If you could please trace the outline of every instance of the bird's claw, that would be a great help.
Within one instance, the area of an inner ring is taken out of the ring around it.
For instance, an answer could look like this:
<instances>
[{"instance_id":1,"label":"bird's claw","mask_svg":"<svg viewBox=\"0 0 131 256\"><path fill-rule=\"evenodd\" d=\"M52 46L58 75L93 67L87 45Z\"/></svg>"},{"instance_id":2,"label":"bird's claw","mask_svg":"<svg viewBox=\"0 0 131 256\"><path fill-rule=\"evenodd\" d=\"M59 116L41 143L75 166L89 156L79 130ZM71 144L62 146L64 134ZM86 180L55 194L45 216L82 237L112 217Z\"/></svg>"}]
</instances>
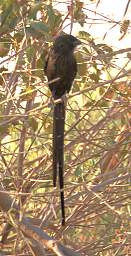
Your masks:
<instances>
[{"instance_id":1,"label":"bird's claw","mask_svg":"<svg viewBox=\"0 0 131 256\"><path fill-rule=\"evenodd\" d=\"M65 108L67 104L67 94L62 95L60 98L56 99L53 99L55 98L51 97L51 101L52 105L59 104L60 103L64 103Z\"/></svg>"},{"instance_id":2,"label":"bird's claw","mask_svg":"<svg viewBox=\"0 0 131 256\"><path fill-rule=\"evenodd\" d=\"M54 100L52 96L51 96L48 101L48 107L52 109L53 109L54 104Z\"/></svg>"},{"instance_id":3,"label":"bird's claw","mask_svg":"<svg viewBox=\"0 0 131 256\"><path fill-rule=\"evenodd\" d=\"M63 94L65 95L62 95L61 99L64 104L65 108L67 105L67 97L68 99L67 94Z\"/></svg>"}]
</instances>

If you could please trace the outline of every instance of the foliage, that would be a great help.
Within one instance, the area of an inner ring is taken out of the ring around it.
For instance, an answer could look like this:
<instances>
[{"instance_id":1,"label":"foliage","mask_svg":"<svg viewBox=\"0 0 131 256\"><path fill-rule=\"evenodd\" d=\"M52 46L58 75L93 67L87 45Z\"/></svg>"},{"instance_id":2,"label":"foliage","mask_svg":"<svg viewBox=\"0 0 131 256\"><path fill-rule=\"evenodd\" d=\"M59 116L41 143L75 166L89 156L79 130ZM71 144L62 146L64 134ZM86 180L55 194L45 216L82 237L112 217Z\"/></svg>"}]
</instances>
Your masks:
<instances>
[{"instance_id":1,"label":"foliage","mask_svg":"<svg viewBox=\"0 0 131 256\"><path fill-rule=\"evenodd\" d=\"M96 39L86 32L84 27L88 18L84 11L84 3L77 0L74 4L67 7L68 15L64 15L58 11L52 1L3 0L0 6L0 122L0 171L1 183L5 190L10 193L14 201L19 207L20 216L25 215L30 217L49 234L57 238L63 237L63 243L73 248L82 255L100 255L104 256L113 255L129 255L129 221L130 209L129 204L130 152L131 147L130 134L130 101L131 91L129 63L131 54L126 55L126 64L121 68L116 64L115 59L126 53L126 48L116 51L104 43L98 43ZM76 54L78 65L78 74L68 101L66 117L65 144L65 198L67 222L65 229L61 229L61 222L59 198L59 190L52 187L52 168L51 164L52 158L52 109L49 103L50 94L45 76L43 72L45 57L54 37L64 28L68 20L71 20L71 27L77 23L82 26L78 36L84 44ZM11 223L14 228L6 242L6 247L3 246L2 252L7 251L11 255L22 253L26 255L32 254L28 243L18 231L12 218L11 211L8 215L1 211L0 218L1 226L0 231L2 232L5 220Z\"/></svg>"}]
</instances>

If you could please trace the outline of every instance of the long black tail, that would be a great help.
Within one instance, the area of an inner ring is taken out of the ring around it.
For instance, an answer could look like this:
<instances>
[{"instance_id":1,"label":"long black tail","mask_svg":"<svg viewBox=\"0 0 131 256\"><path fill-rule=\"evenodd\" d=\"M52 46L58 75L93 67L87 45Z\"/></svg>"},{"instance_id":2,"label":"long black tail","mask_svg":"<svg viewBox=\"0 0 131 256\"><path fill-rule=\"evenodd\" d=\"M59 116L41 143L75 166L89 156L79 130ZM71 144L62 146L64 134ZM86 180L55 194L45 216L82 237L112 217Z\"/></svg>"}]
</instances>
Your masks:
<instances>
[{"instance_id":1,"label":"long black tail","mask_svg":"<svg viewBox=\"0 0 131 256\"><path fill-rule=\"evenodd\" d=\"M64 184L63 180L64 162L64 133L65 115L65 107L63 102L61 102L54 105L53 127L53 186L56 187L57 176L59 175L59 183L60 189L61 205L62 223L63 226L65 223L65 216L64 197Z\"/></svg>"}]
</instances>

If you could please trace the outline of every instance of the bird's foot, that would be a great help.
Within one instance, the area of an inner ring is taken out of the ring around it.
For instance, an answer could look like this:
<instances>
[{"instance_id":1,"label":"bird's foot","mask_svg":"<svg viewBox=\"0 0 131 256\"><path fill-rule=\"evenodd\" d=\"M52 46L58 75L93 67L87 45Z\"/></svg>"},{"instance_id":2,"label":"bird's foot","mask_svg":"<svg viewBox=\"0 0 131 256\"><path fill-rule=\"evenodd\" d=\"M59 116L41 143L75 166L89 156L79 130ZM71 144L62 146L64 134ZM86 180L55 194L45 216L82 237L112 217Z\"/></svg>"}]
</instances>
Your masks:
<instances>
[{"instance_id":1,"label":"bird's foot","mask_svg":"<svg viewBox=\"0 0 131 256\"><path fill-rule=\"evenodd\" d=\"M67 104L67 94L63 94L60 98L54 100L53 98L53 103L55 104L64 103L65 108Z\"/></svg>"},{"instance_id":2,"label":"bird's foot","mask_svg":"<svg viewBox=\"0 0 131 256\"><path fill-rule=\"evenodd\" d=\"M64 104L65 108L67 106L67 102L68 94L63 94L65 95L62 95L61 99Z\"/></svg>"},{"instance_id":3,"label":"bird's foot","mask_svg":"<svg viewBox=\"0 0 131 256\"><path fill-rule=\"evenodd\" d=\"M48 101L48 107L52 109L53 109L54 105L54 100L52 96L51 96Z\"/></svg>"}]
</instances>

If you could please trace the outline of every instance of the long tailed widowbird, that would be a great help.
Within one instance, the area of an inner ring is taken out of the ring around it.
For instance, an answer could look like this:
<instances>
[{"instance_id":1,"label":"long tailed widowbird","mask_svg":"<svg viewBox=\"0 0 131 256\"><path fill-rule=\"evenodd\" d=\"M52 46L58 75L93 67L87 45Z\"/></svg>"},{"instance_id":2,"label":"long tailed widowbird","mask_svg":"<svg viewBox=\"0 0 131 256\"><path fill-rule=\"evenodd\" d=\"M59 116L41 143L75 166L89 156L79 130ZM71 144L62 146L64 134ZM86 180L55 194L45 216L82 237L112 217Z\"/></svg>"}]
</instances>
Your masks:
<instances>
[{"instance_id":1,"label":"long tailed widowbird","mask_svg":"<svg viewBox=\"0 0 131 256\"><path fill-rule=\"evenodd\" d=\"M49 88L51 92L54 101L53 124L53 186L56 187L57 175L59 176L60 195L61 199L62 224L63 226L65 223L65 217L64 196L64 184L63 180L64 158L64 135L65 113L65 104L63 98L64 95L70 91L72 84L77 72L77 65L76 60L74 55L74 51L77 46L81 44L80 40L75 37L71 35L64 34L57 37L54 42L46 59L45 64L44 70L49 82ZM55 79L58 79L52 83L51 81Z\"/></svg>"}]
</instances>

